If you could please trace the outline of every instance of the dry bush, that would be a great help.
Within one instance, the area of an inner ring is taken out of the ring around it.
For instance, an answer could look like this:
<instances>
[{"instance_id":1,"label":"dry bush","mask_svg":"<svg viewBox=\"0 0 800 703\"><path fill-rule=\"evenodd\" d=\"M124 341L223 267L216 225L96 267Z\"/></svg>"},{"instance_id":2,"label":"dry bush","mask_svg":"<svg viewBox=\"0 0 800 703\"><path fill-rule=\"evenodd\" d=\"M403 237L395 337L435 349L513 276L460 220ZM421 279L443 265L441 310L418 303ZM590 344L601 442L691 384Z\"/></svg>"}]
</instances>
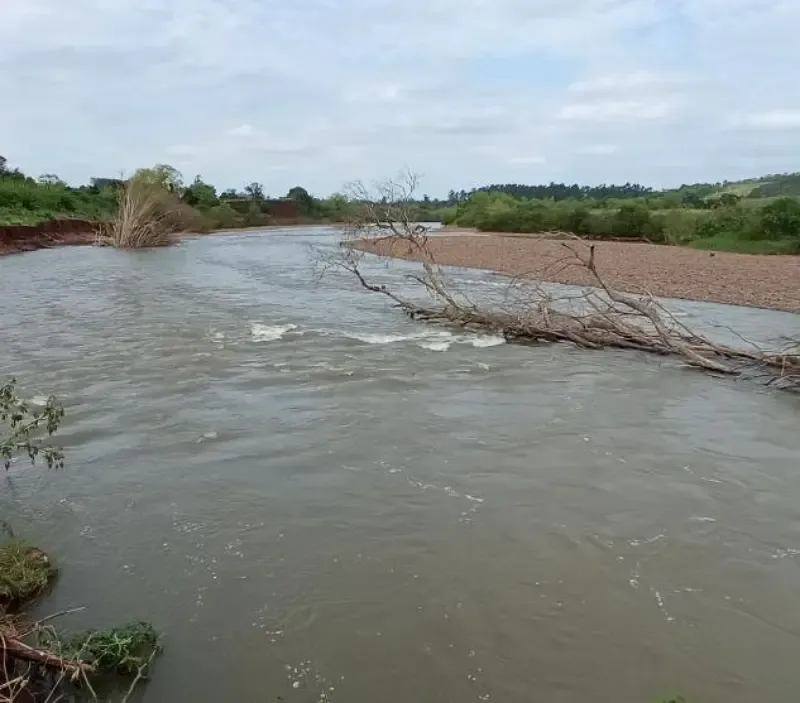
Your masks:
<instances>
[{"instance_id":1,"label":"dry bush","mask_svg":"<svg viewBox=\"0 0 800 703\"><path fill-rule=\"evenodd\" d=\"M145 248L170 245L173 234L176 230L174 212L176 208L174 196L160 187L133 179L128 183L121 193L117 217L98 232L97 244L129 249Z\"/></svg>"},{"instance_id":2,"label":"dry bush","mask_svg":"<svg viewBox=\"0 0 800 703\"><path fill-rule=\"evenodd\" d=\"M562 241L564 256L555 264L562 267L579 266L588 272L593 285L582 289L565 289L541 284L535 273L511 279L503 302L498 305L477 304L447 276L447 271L438 265L428 244L429 231L409 218L417 178L407 172L399 180L382 183L372 193L359 183L349 187L355 215L344 229L344 237L338 251L321 259L324 268L335 267L352 273L365 289L387 296L411 318L500 335L510 342L533 344L564 342L588 349L613 348L639 351L680 358L689 366L718 374L755 376L782 389L800 391L800 348L795 344L768 351L740 337L742 346L724 345L698 333L677 320L661 302L647 292L637 296L609 288L595 263L594 246L572 236ZM408 275L427 292L430 304L420 303L370 279L361 266L363 256L368 252L403 251L403 257L420 263L420 271Z\"/></svg>"}]
</instances>

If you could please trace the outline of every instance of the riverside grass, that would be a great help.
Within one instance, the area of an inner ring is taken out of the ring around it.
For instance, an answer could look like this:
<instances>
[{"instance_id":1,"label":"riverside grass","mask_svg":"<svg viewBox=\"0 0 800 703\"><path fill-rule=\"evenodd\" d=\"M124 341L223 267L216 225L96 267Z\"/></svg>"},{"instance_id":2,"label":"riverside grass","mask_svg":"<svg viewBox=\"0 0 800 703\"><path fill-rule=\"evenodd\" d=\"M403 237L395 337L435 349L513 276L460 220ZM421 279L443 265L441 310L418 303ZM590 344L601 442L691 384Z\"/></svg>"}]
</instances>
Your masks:
<instances>
[{"instance_id":1,"label":"riverside grass","mask_svg":"<svg viewBox=\"0 0 800 703\"><path fill-rule=\"evenodd\" d=\"M57 575L58 571L47 555L23 540L13 540L0 547L0 604L10 605L26 602L44 592L52 582Z\"/></svg>"}]
</instances>

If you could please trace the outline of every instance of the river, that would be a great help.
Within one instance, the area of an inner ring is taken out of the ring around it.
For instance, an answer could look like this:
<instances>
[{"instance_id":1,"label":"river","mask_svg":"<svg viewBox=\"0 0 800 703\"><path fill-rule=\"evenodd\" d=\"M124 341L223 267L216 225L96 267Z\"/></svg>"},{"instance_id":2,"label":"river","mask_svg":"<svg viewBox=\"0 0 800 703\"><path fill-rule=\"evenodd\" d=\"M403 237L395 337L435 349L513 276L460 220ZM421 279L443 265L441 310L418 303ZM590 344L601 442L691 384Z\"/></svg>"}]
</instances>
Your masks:
<instances>
[{"instance_id":1,"label":"river","mask_svg":"<svg viewBox=\"0 0 800 703\"><path fill-rule=\"evenodd\" d=\"M66 469L52 473L18 462L2 480L0 510L16 529L63 564L59 584L38 611L88 606L65 622L78 629L146 617L166 633L166 649L142 698L146 701L264 701L352 703L657 701L679 692L691 703L793 702L800 682L796 658L800 632L800 398L686 370L674 361L616 352L585 352L565 347L520 348L487 336L451 334L409 321L341 273L317 281L309 262L309 245L333 245L335 233L321 228L188 239L168 250L133 252L70 246L0 259L3 340L0 379L15 374L26 391L63 398L68 413L58 439L66 449ZM691 322L726 326L764 337L800 331L797 316L682 302L676 308ZM461 271L474 287L501 286L496 275ZM405 264L379 274L397 281Z\"/></svg>"}]
</instances>

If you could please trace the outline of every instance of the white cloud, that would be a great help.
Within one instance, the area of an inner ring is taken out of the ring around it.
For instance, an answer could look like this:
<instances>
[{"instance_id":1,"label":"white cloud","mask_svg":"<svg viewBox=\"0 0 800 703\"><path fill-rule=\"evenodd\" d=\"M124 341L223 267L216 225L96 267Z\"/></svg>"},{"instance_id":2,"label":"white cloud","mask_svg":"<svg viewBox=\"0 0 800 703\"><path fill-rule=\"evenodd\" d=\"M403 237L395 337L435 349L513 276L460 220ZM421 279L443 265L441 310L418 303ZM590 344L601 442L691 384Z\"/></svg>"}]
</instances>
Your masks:
<instances>
[{"instance_id":1,"label":"white cloud","mask_svg":"<svg viewBox=\"0 0 800 703\"><path fill-rule=\"evenodd\" d=\"M734 118L733 125L743 127L762 130L793 130L800 129L800 109L778 109L764 112L758 112Z\"/></svg>"},{"instance_id":2,"label":"white cloud","mask_svg":"<svg viewBox=\"0 0 800 703\"><path fill-rule=\"evenodd\" d=\"M593 155L610 155L616 153L618 149L617 145L611 144L591 144L578 149L577 152L582 154Z\"/></svg>"},{"instance_id":3,"label":"white cloud","mask_svg":"<svg viewBox=\"0 0 800 703\"><path fill-rule=\"evenodd\" d=\"M592 182L642 180L655 185L795 169L800 157L796 134L800 88L792 71L800 59L795 27L800 26L800 1L781 0L573 0L241 0L0 0L0 134L15 136L2 147L10 161L33 173L55 172L74 182L165 160L227 188L258 179L273 194L300 183L319 193L331 192L352 178L376 179L407 165L425 174L424 189L434 193L519 177L520 166L535 166L536 178ZM585 158L614 153L614 159Z\"/></svg>"},{"instance_id":4,"label":"white cloud","mask_svg":"<svg viewBox=\"0 0 800 703\"><path fill-rule=\"evenodd\" d=\"M251 124L242 124L238 126L227 130L227 135L235 137L249 137L254 134L254 130Z\"/></svg>"},{"instance_id":5,"label":"white cloud","mask_svg":"<svg viewBox=\"0 0 800 703\"><path fill-rule=\"evenodd\" d=\"M668 116L674 112L674 106L667 100L632 100L601 100L593 102L570 104L563 107L559 113L559 117L564 120L608 121L619 122L634 120L657 120Z\"/></svg>"},{"instance_id":6,"label":"white cloud","mask_svg":"<svg viewBox=\"0 0 800 703\"><path fill-rule=\"evenodd\" d=\"M665 78L644 70L623 74L598 76L586 80L576 81L568 86L568 91L582 93L605 92L634 89L646 86L656 85L665 81Z\"/></svg>"},{"instance_id":7,"label":"white cloud","mask_svg":"<svg viewBox=\"0 0 800 703\"><path fill-rule=\"evenodd\" d=\"M508 160L508 163L512 165L523 165L542 164L546 163L546 158L542 156L532 155L530 156L519 156L513 157Z\"/></svg>"}]
</instances>

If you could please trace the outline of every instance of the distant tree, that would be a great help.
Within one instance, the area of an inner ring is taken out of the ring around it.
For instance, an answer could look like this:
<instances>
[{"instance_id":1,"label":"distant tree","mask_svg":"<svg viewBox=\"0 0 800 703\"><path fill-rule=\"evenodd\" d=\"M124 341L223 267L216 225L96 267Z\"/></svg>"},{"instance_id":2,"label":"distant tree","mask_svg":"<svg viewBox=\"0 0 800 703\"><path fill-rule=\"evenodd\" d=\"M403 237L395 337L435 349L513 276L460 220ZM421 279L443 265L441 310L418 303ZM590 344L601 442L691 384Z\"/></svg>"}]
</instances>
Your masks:
<instances>
[{"instance_id":1,"label":"distant tree","mask_svg":"<svg viewBox=\"0 0 800 703\"><path fill-rule=\"evenodd\" d=\"M221 228L236 227L241 224L239 215L231 206L228 202L221 201L220 204L208 210L207 215L213 222L216 227Z\"/></svg>"},{"instance_id":2,"label":"distant tree","mask_svg":"<svg viewBox=\"0 0 800 703\"><path fill-rule=\"evenodd\" d=\"M336 219L345 219L349 216L353 209L353 206L345 195L341 193L334 193L323 203L323 207L327 210L329 215Z\"/></svg>"},{"instance_id":3,"label":"distant tree","mask_svg":"<svg viewBox=\"0 0 800 703\"><path fill-rule=\"evenodd\" d=\"M690 208L695 208L699 209L705 207L705 202L702 196L693 190L685 189L680 191L681 195L681 201L684 206Z\"/></svg>"},{"instance_id":4,"label":"distant tree","mask_svg":"<svg viewBox=\"0 0 800 703\"><path fill-rule=\"evenodd\" d=\"M256 182L252 182L244 188L244 192L246 193L248 197L254 201L264 201L264 193L263 184Z\"/></svg>"},{"instance_id":5,"label":"distant tree","mask_svg":"<svg viewBox=\"0 0 800 703\"><path fill-rule=\"evenodd\" d=\"M263 213L256 200L252 200L249 204L247 211L244 216L243 223L248 226L258 226L268 223L269 217Z\"/></svg>"},{"instance_id":6,"label":"distant tree","mask_svg":"<svg viewBox=\"0 0 800 703\"><path fill-rule=\"evenodd\" d=\"M800 195L800 173L788 173L786 174L775 174L765 178L765 182L753 189L750 196L758 198L795 195L796 196Z\"/></svg>"},{"instance_id":7,"label":"distant tree","mask_svg":"<svg viewBox=\"0 0 800 703\"><path fill-rule=\"evenodd\" d=\"M800 239L800 201L793 197L781 197L764 206L761 211L761 227L766 237L772 239L791 238Z\"/></svg>"},{"instance_id":8,"label":"distant tree","mask_svg":"<svg viewBox=\"0 0 800 703\"><path fill-rule=\"evenodd\" d=\"M314 198L309 194L307 190L300 186L296 186L289 190L286 197L297 202L300 210L303 214L310 214L314 211L315 205Z\"/></svg>"},{"instance_id":9,"label":"distant tree","mask_svg":"<svg viewBox=\"0 0 800 703\"><path fill-rule=\"evenodd\" d=\"M133 177L134 180L162 187L171 192L181 193L183 189L183 176L179 171L170 165L166 164L157 164L151 168L145 168L137 170Z\"/></svg>"},{"instance_id":10,"label":"distant tree","mask_svg":"<svg viewBox=\"0 0 800 703\"><path fill-rule=\"evenodd\" d=\"M8 166L8 162L5 157L0 155L0 175L5 179L25 179L26 177L24 173L18 168L10 169Z\"/></svg>"},{"instance_id":11,"label":"distant tree","mask_svg":"<svg viewBox=\"0 0 800 703\"><path fill-rule=\"evenodd\" d=\"M59 185L63 186L67 184L55 174L43 174L39 176L38 181L40 184L47 185Z\"/></svg>"},{"instance_id":12,"label":"distant tree","mask_svg":"<svg viewBox=\"0 0 800 703\"><path fill-rule=\"evenodd\" d=\"M734 193L729 192L725 192L719 195L719 200L720 204L727 207L734 206L739 203L742 198L738 195Z\"/></svg>"},{"instance_id":13,"label":"distant tree","mask_svg":"<svg viewBox=\"0 0 800 703\"><path fill-rule=\"evenodd\" d=\"M581 186L577 184L568 184L552 182L546 185L496 184L485 186L472 191L495 192L502 192L517 198L560 201L570 199L585 199L606 200L610 198L626 199L643 197L652 193L653 189L639 184L626 183L621 185ZM462 202L468 199L471 194L462 191L454 195L457 202ZM454 194L451 190L450 197L451 203Z\"/></svg>"},{"instance_id":14,"label":"distant tree","mask_svg":"<svg viewBox=\"0 0 800 703\"><path fill-rule=\"evenodd\" d=\"M204 183L199 175L197 175L191 185L185 189L183 196L183 201L190 205L202 209L209 209L215 207L219 202L215 187L209 184Z\"/></svg>"},{"instance_id":15,"label":"distant tree","mask_svg":"<svg viewBox=\"0 0 800 703\"><path fill-rule=\"evenodd\" d=\"M109 178L90 178L90 187L97 190L102 190L107 188L115 190L124 187L125 181L121 179Z\"/></svg>"},{"instance_id":16,"label":"distant tree","mask_svg":"<svg viewBox=\"0 0 800 703\"><path fill-rule=\"evenodd\" d=\"M225 190L220 194L219 199L222 200L232 200L237 199L241 197L235 188L230 188Z\"/></svg>"}]
</instances>

